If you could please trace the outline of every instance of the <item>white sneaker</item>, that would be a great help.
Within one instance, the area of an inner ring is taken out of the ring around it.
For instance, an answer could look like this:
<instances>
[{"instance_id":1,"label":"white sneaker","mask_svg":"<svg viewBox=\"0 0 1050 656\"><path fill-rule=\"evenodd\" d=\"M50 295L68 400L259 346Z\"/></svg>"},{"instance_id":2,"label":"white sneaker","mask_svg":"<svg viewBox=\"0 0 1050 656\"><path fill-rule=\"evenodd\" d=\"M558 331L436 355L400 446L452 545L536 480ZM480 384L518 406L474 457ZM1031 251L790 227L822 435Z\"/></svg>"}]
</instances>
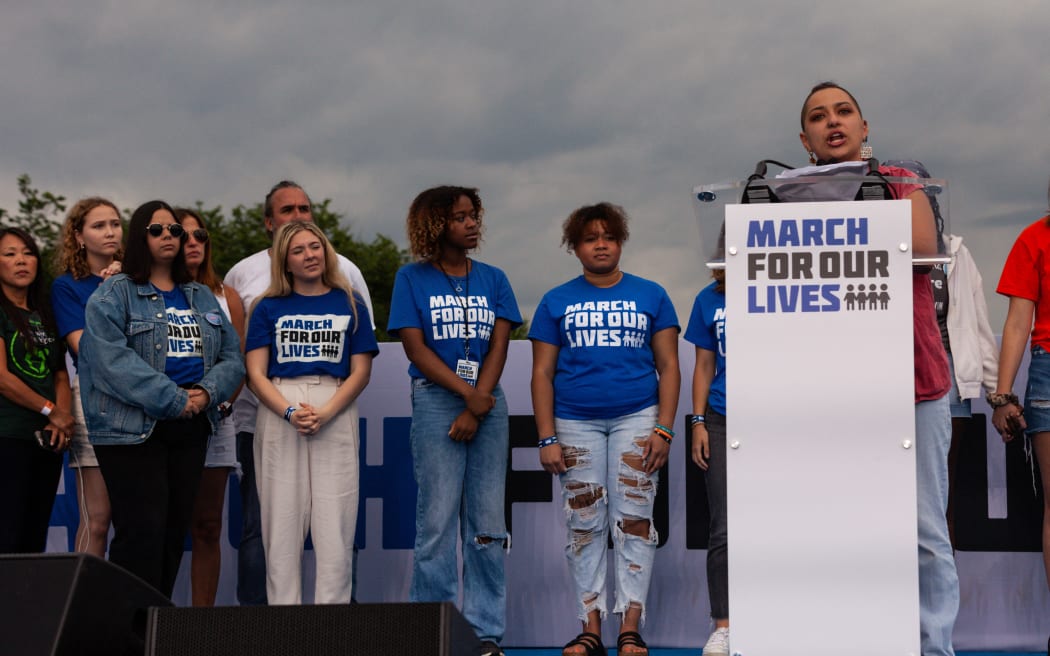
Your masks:
<instances>
[{"instance_id":1,"label":"white sneaker","mask_svg":"<svg viewBox=\"0 0 1050 656\"><path fill-rule=\"evenodd\" d=\"M729 627L722 627L715 630L710 636L702 652L702 656L729 656Z\"/></svg>"}]
</instances>

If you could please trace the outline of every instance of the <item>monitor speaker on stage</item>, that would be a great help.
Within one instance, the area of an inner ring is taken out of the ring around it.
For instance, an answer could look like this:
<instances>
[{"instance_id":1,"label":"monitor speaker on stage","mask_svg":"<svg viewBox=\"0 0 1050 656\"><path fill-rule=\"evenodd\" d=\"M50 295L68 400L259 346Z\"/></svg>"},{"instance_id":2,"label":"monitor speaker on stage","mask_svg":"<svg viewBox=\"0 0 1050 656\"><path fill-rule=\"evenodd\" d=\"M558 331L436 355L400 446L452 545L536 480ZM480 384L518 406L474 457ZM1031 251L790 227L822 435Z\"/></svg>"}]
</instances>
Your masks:
<instances>
[{"instance_id":1,"label":"monitor speaker on stage","mask_svg":"<svg viewBox=\"0 0 1050 656\"><path fill-rule=\"evenodd\" d=\"M60 656L65 654L118 656L143 654L147 608L172 605L167 598L137 577L106 561L86 554L17 554L0 556L0 627L3 637L3 654L34 654Z\"/></svg>"},{"instance_id":2,"label":"monitor speaker on stage","mask_svg":"<svg viewBox=\"0 0 1050 656\"><path fill-rule=\"evenodd\" d=\"M471 656L479 652L480 643L469 625L452 603L389 603L379 604L280 606L196 608L157 608L149 610L147 633L147 656L200 656L238 654L261 656L296 654L335 654L351 656L401 656L408 654L435 656Z\"/></svg>"}]
</instances>

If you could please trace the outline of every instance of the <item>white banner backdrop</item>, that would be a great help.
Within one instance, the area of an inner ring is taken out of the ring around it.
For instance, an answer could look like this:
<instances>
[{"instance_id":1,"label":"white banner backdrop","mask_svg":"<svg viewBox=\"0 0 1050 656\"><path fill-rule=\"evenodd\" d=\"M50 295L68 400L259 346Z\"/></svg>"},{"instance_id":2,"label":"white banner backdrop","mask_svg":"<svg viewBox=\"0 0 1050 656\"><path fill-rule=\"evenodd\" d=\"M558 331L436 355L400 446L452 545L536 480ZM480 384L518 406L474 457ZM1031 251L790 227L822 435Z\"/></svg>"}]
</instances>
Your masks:
<instances>
[{"instance_id":1,"label":"white banner backdrop","mask_svg":"<svg viewBox=\"0 0 1050 656\"><path fill-rule=\"evenodd\" d=\"M961 458L976 462L960 485L976 495L961 511L969 512L967 541L984 545L981 553L960 551L958 558L962 591L962 607L956 627L956 648L1034 650L1043 646L1050 629L1050 604L1040 554L1033 552L1032 522L1038 522L1037 503L1019 444L1005 450L996 433L981 421ZM513 544L507 557L508 617L505 646L560 646L579 631L572 604L572 589L564 558L563 509L557 482L540 468L533 429L529 385L532 352L527 341L512 341L503 381L512 419L511 437L523 445L513 449L507 483L511 504ZM410 583L415 502L407 437L410 414L408 364L400 344L382 344L370 383L360 398L363 452L357 600L364 602L406 602ZM683 386L672 453L657 506L656 524L661 536L649 598L644 636L654 646L700 648L710 631L705 565L706 501L701 473L689 459L683 419L690 407L689 388L694 359L693 346L680 341ZM234 484L229 493L222 541L223 555L218 605L236 605L236 548L240 535L239 495ZM67 469L61 482L49 539L49 551L70 551L77 522L74 473ZM189 555L187 551L173 597L178 605L189 605ZM604 642L615 644L616 622L608 622ZM312 551L307 553L307 583L312 586ZM975 403L974 412L990 414L984 403Z\"/></svg>"}]
</instances>

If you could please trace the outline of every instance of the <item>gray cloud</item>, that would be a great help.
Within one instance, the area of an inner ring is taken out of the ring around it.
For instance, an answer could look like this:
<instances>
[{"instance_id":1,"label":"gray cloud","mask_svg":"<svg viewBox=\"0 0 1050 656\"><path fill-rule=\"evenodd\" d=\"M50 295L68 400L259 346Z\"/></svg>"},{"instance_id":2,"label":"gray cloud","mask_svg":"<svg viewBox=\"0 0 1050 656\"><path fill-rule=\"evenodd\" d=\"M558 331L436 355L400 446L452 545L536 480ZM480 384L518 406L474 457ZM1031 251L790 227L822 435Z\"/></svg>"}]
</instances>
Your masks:
<instances>
[{"instance_id":1,"label":"gray cloud","mask_svg":"<svg viewBox=\"0 0 1050 656\"><path fill-rule=\"evenodd\" d=\"M478 185L489 209L488 237L479 256L507 270L524 310L530 314L543 291L579 272L574 258L559 249L560 221L578 205L605 199L625 205L635 222L623 266L666 285L684 321L694 294L707 278L698 258L698 231L688 195L694 184L742 178L764 157L802 165L806 157L797 139L799 106L810 85L833 78L855 92L869 121L877 158L921 158L936 175L950 179L953 228L968 238L990 292L1014 235L1046 208L1045 101L1050 74L1030 44L1041 43L1050 8L1038 1L964 7L954 2L886 2L871 11L846 13L842 4L659 2L412 3L130 2L92 0L70 4L53 0L7 8L0 38L5 93L4 148L0 155L0 206L15 205L15 176L28 171L39 186L73 197L100 192L128 207L152 197L227 205L256 202L277 178L295 177L317 198L330 197L364 237L381 232L403 241L402 219L412 197L425 186L446 182ZM989 297L998 321L1006 308Z\"/></svg>"}]
</instances>

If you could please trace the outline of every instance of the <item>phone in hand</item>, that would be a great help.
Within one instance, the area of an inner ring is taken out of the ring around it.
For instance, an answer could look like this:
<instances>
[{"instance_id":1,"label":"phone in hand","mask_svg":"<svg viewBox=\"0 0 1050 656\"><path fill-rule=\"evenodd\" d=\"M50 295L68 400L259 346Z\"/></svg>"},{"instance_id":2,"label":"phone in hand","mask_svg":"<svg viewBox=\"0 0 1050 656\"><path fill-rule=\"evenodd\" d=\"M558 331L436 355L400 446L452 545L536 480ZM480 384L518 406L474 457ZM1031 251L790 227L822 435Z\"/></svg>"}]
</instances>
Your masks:
<instances>
[{"instance_id":1,"label":"phone in hand","mask_svg":"<svg viewBox=\"0 0 1050 656\"><path fill-rule=\"evenodd\" d=\"M53 432L48 429L43 429L45 430L36 431L34 435L39 446L44 449L50 451L54 451L56 447L52 446Z\"/></svg>"}]
</instances>

